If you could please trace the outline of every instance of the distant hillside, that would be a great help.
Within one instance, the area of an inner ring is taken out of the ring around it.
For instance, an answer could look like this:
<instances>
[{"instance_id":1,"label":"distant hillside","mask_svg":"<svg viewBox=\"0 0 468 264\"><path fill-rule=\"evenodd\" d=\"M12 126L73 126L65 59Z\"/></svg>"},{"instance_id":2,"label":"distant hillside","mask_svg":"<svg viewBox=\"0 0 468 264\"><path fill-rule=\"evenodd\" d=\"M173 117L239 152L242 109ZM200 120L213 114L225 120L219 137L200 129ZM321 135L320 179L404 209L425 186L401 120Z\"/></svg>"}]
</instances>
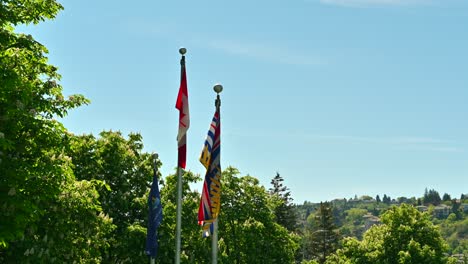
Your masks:
<instances>
[{"instance_id":1,"label":"distant hillside","mask_svg":"<svg viewBox=\"0 0 468 264\"><path fill-rule=\"evenodd\" d=\"M375 198L365 195L348 199L335 199L330 201L333 207L333 213L334 221L340 234L344 237L348 236L362 238L363 233L373 225L380 224L379 216L391 207L395 205L399 205L403 203L415 206L419 211L427 213L430 217L431 221L439 227L442 235L449 245L449 254L468 254L468 194L463 194L457 198L453 198L449 195L445 194L441 197L437 191L425 189L423 197L417 198L400 197L393 199L385 194L381 198L378 194ZM296 205L299 217L300 225L304 230L307 228L313 228L316 211L320 204L305 201L303 205Z\"/></svg>"}]
</instances>

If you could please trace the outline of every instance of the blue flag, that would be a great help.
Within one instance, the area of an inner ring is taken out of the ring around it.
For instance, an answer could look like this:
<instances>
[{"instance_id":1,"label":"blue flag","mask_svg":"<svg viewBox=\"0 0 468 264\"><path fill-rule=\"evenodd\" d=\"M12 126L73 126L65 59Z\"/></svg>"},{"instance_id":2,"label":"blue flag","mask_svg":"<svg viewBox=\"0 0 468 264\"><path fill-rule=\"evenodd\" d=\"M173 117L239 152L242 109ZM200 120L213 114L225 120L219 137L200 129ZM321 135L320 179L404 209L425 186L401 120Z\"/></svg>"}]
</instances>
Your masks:
<instances>
[{"instance_id":1,"label":"blue flag","mask_svg":"<svg viewBox=\"0 0 468 264\"><path fill-rule=\"evenodd\" d=\"M158 181L156 168L154 168L153 180L150 192L148 199L149 215L147 232L147 236L145 253L153 258L156 257L158 248L157 235L157 230L161 223L163 218L162 211L162 207L160 198L160 194L158 185Z\"/></svg>"}]
</instances>

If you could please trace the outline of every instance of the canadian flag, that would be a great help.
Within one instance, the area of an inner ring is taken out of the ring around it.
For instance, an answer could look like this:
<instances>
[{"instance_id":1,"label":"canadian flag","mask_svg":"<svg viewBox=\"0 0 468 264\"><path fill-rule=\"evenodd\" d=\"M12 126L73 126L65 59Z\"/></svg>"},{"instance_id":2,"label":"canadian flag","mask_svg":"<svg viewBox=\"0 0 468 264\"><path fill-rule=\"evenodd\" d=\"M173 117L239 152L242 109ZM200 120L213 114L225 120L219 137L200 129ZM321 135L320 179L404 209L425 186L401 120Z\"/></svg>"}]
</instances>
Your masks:
<instances>
[{"instance_id":1,"label":"canadian flag","mask_svg":"<svg viewBox=\"0 0 468 264\"><path fill-rule=\"evenodd\" d=\"M189 113L188 95L186 74L185 67L185 57L182 57L181 64L181 81L176 103L176 107L179 111L179 128L177 137L178 145L178 166L185 169L186 165L186 134L190 124Z\"/></svg>"}]
</instances>

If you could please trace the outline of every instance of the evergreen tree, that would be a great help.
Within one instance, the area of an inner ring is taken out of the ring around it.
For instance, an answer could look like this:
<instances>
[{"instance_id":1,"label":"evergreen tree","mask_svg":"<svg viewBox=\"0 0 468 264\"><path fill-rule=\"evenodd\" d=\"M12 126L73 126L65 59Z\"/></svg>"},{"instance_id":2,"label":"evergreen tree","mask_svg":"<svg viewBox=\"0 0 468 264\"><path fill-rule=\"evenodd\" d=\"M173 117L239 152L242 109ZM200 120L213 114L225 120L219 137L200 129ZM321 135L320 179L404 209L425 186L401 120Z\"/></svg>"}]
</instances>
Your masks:
<instances>
[{"instance_id":1,"label":"evergreen tree","mask_svg":"<svg viewBox=\"0 0 468 264\"><path fill-rule=\"evenodd\" d=\"M320 203L320 207L315 217L315 223L312 232L310 236L310 250L312 257L320 263L324 263L327 257L334 252L337 248L339 239L339 235L336 229L333 218L332 211L332 205L328 202Z\"/></svg>"},{"instance_id":2,"label":"evergreen tree","mask_svg":"<svg viewBox=\"0 0 468 264\"><path fill-rule=\"evenodd\" d=\"M277 172L275 177L271 180L272 187L269 191L276 205L273 210L276 217L276 222L290 231L296 230L297 225L297 214L295 208L291 202L292 202L291 194L288 187L283 184L284 179L280 176L281 175Z\"/></svg>"},{"instance_id":3,"label":"evergreen tree","mask_svg":"<svg viewBox=\"0 0 468 264\"><path fill-rule=\"evenodd\" d=\"M436 190L432 189L431 189L428 191L426 187L423 199L423 203L427 205L427 204L438 205L440 204L442 199L441 199L439 194Z\"/></svg>"},{"instance_id":4,"label":"evergreen tree","mask_svg":"<svg viewBox=\"0 0 468 264\"><path fill-rule=\"evenodd\" d=\"M381 202L381 199L379 195L377 195L376 198L376 202L379 203Z\"/></svg>"},{"instance_id":5,"label":"evergreen tree","mask_svg":"<svg viewBox=\"0 0 468 264\"><path fill-rule=\"evenodd\" d=\"M397 197L397 201L400 205L402 203L406 203L410 204L410 199L409 199L406 197Z\"/></svg>"},{"instance_id":6,"label":"evergreen tree","mask_svg":"<svg viewBox=\"0 0 468 264\"><path fill-rule=\"evenodd\" d=\"M462 213L460 209L461 205L461 203L458 203L455 198L454 200L453 198L452 203L451 212L455 214L456 218L457 219L461 219L462 217Z\"/></svg>"},{"instance_id":7,"label":"evergreen tree","mask_svg":"<svg viewBox=\"0 0 468 264\"><path fill-rule=\"evenodd\" d=\"M388 196L385 194L384 193L383 200L382 199L383 203L389 204L391 201L391 200L390 196Z\"/></svg>"},{"instance_id":8,"label":"evergreen tree","mask_svg":"<svg viewBox=\"0 0 468 264\"><path fill-rule=\"evenodd\" d=\"M299 245L298 243L299 239L295 233L289 231L284 227L274 221L274 209L277 205L277 199L271 199L271 194L259 183L258 179L251 176L240 176L238 170L232 167L229 167L223 170L222 177L223 182L221 211L219 221L219 238L220 244L219 253L220 263L231 263L235 264L246 263L294 263L294 257ZM198 261L193 263L207 263ZM208 245L203 248L210 248Z\"/></svg>"},{"instance_id":9,"label":"evergreen tree","mask_svg":"<svg viewBox=\"0 0 468 264\"><path fill-rule=\"evenodd\" d=\"M445 201L451 201L452 200L450 195L448 193L444 193L442 200Z\"/></svg>"}]
</instances>

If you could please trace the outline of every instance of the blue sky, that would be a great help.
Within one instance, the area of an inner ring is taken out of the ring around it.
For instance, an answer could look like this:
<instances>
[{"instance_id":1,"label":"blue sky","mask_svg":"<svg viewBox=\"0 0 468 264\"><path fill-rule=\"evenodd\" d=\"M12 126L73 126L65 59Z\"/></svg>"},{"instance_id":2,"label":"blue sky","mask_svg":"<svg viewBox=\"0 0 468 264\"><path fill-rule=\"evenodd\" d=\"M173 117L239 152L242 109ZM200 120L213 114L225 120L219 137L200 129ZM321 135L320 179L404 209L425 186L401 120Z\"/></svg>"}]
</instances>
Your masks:
<instances>
[{"instance_id":1,"label":"blue sky","mask_svg":"<svg viewBox=\"0 0 468 264\"><path fill-rule=\"evenodd\" d=\"M91 100L92 104L70 112L64 123L71 132L97 134L103 130L119 130L126 134L132 131L143 134L146 152L158 152L163 163L162 172L165 176L174 171L176 160L178 113L174 106L180 79L179 46L187 47L187 69L191 122L188 134L188 170L204 175L204 170L198 159L214 110L215 93L211 89L216 82L222 83L222 166L236 166L242 173L257 177L267 187L277 171L283 176L296 202L326 200L357 195L422 196L425 186L457 196L468 191L468 27L468 0L341 0L243 1L96 1L61 1L65 8L56 20L18 29L32 34L49 49L50 62L59 67L65 94L82 93Z\"/></svg>"}]
</instances>

